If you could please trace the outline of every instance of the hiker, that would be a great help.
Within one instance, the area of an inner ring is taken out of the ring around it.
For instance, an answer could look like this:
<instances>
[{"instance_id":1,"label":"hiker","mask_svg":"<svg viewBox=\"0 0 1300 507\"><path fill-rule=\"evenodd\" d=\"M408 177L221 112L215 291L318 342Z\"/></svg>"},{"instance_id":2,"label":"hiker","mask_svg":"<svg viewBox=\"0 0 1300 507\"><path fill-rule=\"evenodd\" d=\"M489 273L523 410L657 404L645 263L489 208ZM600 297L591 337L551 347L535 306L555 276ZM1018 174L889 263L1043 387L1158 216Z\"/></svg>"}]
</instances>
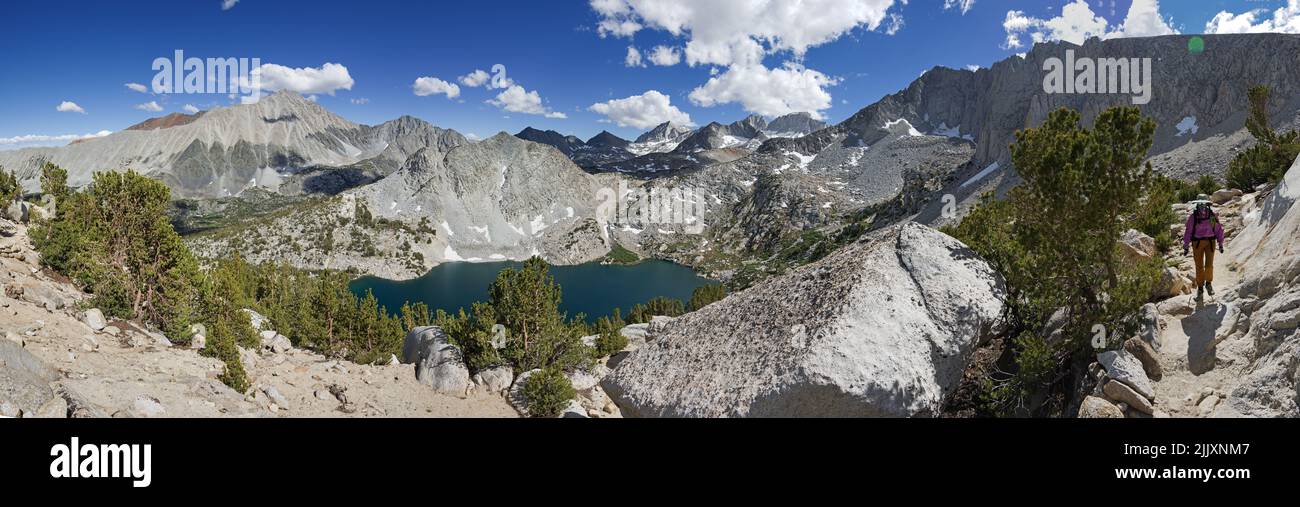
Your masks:
<instances>
[{"instance_id":1,"label":"hiker","mask_svg":"<svg viewBox=\"0 0 1300 507\"><path fill-rule=\"evenodd\" d=\"M1219 253L1223 253L1224 230L1211 206L1212 204L1205 194L1200 194L1192 203L1195 207L1187 220L1183 239L1184 255L1188 254L1190 245L1195 267L1195 283L1197 287L1197 300L1203 300L1203 292L1207 292L1212 296L1216 295L1212 285L1213 279L1214 251L1216 240Z\"/></svg>"}]
</instances>

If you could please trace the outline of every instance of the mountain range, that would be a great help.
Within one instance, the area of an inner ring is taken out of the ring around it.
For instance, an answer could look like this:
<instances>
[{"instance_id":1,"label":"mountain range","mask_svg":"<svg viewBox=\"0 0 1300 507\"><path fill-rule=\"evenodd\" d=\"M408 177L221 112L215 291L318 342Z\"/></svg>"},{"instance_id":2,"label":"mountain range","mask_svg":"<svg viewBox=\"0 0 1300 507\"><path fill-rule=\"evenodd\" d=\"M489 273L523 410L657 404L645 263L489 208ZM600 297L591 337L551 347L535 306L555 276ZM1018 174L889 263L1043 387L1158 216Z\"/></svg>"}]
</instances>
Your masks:
<instances>
[{"instance_id":1,"label":"mountain range","mask_svg":"<svg viewBox=\"0 0 1300 507\"><path fill-rule=\"evenodd\" d=\"M591 172L618 172L641 175L652 175L697 168L712 162L735 159L737 155L749 154L770 138L803 136L826 127L826 123L816 119L810 113L793 113L773 119L770 123L762 116L754 115L727 125L714 122L698 129L665 122L646 132L631 142L605 131L584 142L575 136L562 134L552 130L542 131L529 127L516 134L518 138L553 146L572 159L574 163Z\"/></svg>"},{"instance_id":2,"label":"mountain range","mask_svg":"<svg viewBox=\"0 0 1300 507\"><path fill-rule=\"evenodd\" d=\"M38 187L40 161L47 159L68 169L71 186L85 185L93 171L131 167L167 183L178 197L231 198L256 187L292 195L337 195L349 202L329 209L352 215L358 202L375 215L415 230L418 223L437 230L436 239L399 235L421 259L393 276L406 276L443 261L526 257L535 253L557 262L578 262L599 257L616 244L642 254L686 263L720 277L741 276L745 270L782 270L773 259L797 258L796 251L832 247L830 238L852 227L875 228L906 219L933 225L950 222L987 191L1002 192L1019 182L1007 149L1017 130L1039 125L1051 111L1065 106L1081 111L1085 124L1106 107L1133 104L1133 94L1061 94L1044 91L1044 64L1072 50L1076 58L1151 58L1150 102L1135 106L1158 124L1149 160L1163 174L1190 180L1204 174L1221 175L1235 152L1254 142L1244 128L1247 88L1253 84L1269 85L1275 98L1268 108L1277 129L1300 124L1300 66L1279 65L1275 55L1300 53L1300 36L1279 34L1204 35L1205 52L1188 51L1188 35L1042 43L1027 52L974 71L935 67L895 94L888 95L835 125L824 125L805 112L767 120L755 115L730 124L711 123L696 129L665 122L630 142L605 131L589 139L529 128L515 135L501 134L475 144L456 132L407 116L372 127L350 122L293 93L277 93L252 104L213 109L198 115L170 115L103 137L61 147L0 151L0 165L16 171L29 191ZM597 218L598 190L623 184L632 189L691 188L705 200L705 234L683 235L681 224L609 224ZM301 264L378 271L376 259L359 256L345 262L329 256L301 257ZM304 209L287 209L265 232L296 229L293 217ZM945 200L958 203L957 215L942 213ZM207 251L217 254L232 244L216 242Z\"/></svg>"}]
</instances>

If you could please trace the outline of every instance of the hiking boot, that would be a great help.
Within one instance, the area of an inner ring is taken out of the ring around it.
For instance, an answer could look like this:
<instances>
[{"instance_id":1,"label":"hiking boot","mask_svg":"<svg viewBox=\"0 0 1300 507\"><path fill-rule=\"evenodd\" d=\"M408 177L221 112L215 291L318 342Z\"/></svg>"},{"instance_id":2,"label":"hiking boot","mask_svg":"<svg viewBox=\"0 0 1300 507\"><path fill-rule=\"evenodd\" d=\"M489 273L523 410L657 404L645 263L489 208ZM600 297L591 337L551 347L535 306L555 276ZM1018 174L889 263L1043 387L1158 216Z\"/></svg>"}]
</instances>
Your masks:
<instances>
[{"instance_id":1,"label":"hiking boot","mask_svg":"<svg viewBox=\"0 0 1300 507\"><path fill-rule=\"evenodd\" d=\"M1204 285L1200 285L1202 286L1198 286L1196 300L1200 301L1204 299Z\"/></svg>"},{"instance_id":2,"label":"hiking boot","mask_svg":"<svg viewBox=\"0 0 1300 507\"><path fill-rule=\"evenodd\" d=\"M1205 285L1206 290L1210 296L1214 296L1215 292L1212 286L1212 282L1206 282Z\"/></svg>"}]
</instances>

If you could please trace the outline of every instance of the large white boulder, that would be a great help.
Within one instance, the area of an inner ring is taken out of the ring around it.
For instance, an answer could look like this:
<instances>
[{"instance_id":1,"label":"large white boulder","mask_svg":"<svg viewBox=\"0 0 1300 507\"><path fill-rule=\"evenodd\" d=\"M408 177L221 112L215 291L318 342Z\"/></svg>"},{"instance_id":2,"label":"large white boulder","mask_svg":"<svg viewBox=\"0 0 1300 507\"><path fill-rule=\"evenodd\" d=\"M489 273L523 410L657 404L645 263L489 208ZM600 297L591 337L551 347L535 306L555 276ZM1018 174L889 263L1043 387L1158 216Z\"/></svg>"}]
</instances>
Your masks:
<instances>
[{"instance_id":1,"label":"large white boulder","mask_svg":"<svg viewBox=\"0 0 1300 507\"><path fill-rule=\"evenodd\" d=\"M945 397L955 389L975 347L997 327L1005 302L1005 284L986 262L957 240L925 226L909 223L880 231L817 262L772 279L668 323L661 333L624 359L600 384L627 416L710 417L751 416L927 416L939 413Z\"/></svg>"},{"instance_id":2,"label":"large white boulder","mask_svg":"<svg viewBox=\"0 0 1300 507\"><path fill-rule=\"evenodd\" d=\"M443 330L435 325L412 329L408 334L403 345L403 363L415 363L417 380L429 385L439 392L462 397L466 395L471 384L468 369L464 362L461 350L450 342L449 338Z\"/></svg>"},{"instance_id":3,"label":"large white boulder","mask_svg":"<svg viewBox=\"0 0 1300 507\"><path fill-rule=\"evenodd\" d=\"M1248 213L1244 229L1230 242L1231 253L1240 262L1241 281L1235 294L1224 294L1237 300L1242 314L1235 330L1247 329L1254 346L1252 362L1245 375L1227 396L1226 403L1208 406L1215 416L1300 417L1300 318L1300 207L1295 204L1300 198L1300 158L1290 168L1278 186L1259 204L1259 208Z\"/></svg>"}]
</instances>

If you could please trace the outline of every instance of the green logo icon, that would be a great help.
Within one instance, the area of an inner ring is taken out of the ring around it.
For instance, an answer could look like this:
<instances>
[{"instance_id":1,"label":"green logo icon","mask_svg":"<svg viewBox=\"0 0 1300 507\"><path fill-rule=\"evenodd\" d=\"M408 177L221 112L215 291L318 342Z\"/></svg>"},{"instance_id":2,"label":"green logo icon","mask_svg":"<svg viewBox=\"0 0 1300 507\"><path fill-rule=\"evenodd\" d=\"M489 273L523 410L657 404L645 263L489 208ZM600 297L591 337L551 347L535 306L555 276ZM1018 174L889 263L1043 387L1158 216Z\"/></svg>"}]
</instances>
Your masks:
<instances>
[{"instance_id":1,"label":"green logo icon","mask_svg":"<svg viewBox=\"0 0 1300 507\"><path fill-rule=\"evenodd\" d=\"M1199 54L1203 52L1205 48L1205 43L1203 39L1198 36L1193 36L1188 42L1188 49L1189 53L1195 55Z\"/></svg>"}]
</instances>

